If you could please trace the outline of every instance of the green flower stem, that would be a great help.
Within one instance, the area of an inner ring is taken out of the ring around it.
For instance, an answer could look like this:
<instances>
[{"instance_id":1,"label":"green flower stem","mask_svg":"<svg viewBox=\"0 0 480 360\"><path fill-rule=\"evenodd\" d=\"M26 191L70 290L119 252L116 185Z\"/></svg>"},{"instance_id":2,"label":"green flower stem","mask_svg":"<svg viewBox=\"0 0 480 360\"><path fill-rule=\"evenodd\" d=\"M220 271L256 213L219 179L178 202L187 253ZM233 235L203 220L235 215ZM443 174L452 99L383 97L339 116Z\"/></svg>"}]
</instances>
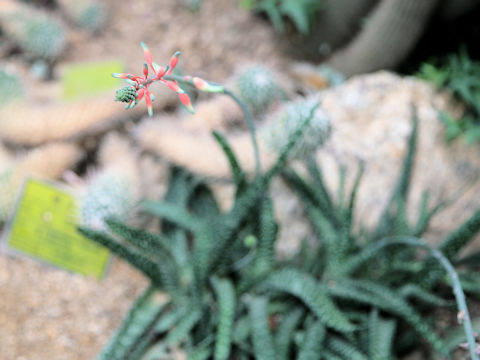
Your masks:
<instances>
[{"instance_id":1,"label":"green flower stem","mask_svg":"<svg viewBox=\"0 0 480 360\"><path fill-rule=\"evenodd\" d=\"M383 239L372 245L365 250L374 254L379 250L390 245L397 245L399 244L420 247L430 252L432 256L438 260L447 272L452 281L453 291L456 299L458 310L462 314L464 330L467 338L470 354L472 360L480 360L476 353L476 347L475 338L470 316L466 302L464 293L456 271L449 261L439 250L431 248L424 240L412 237L404 236L400 236L398 237L388 237Z\"/></svg>"},{"instance_id":2,"label":"green flower stem","mask_svg":"<svg viewBox=\"0 0 480 360\"><path fill-rule=\"evenodd\" d=\"M224 94L231 97L238 105L241 109L245 117L249 130L251 137L252 144L254 149L255 165L256 171L256 175L259 176L261 172L261 165L258 145L256 135L256 131L251 113L245 103L232 92L224 87Z\"/></svg>"},{"instance_id":3,"label":"green flower stem","mask_svg":"<svg viewBox=\"0 0 480 360\"><path fill-rule=\"evenodd\" d=\"M231 91L227 88L223 88L223 93L233 99L241 109L243 113L246 120L248 129L250 133L252 143L254 152L255 163L256 177L260 176L261 172L261 164L255 126L254 125L253 118L246 104ZM186 84L196 88L194 83L190 80L185 80L183 77L175 75L168 75L163 77L163 79L172 81L176 81L180 83Z\"/></svg>"}]
</instances>

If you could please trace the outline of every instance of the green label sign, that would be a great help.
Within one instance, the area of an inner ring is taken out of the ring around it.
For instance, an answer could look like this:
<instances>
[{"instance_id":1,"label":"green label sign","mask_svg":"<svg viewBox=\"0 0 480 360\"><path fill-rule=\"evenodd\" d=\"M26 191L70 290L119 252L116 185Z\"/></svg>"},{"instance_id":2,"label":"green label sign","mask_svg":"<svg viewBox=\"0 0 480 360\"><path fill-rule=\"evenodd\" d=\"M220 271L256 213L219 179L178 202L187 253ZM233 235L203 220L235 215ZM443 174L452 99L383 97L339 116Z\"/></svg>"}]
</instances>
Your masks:
<instances>
[{"instance_id":1,"label":"green label sign","mask_svg":"<svg viewBox=\"0 0 480 360\"><path fill-rule=\"evenodd\" d=\"M7 238L7 243L9 247L70 271L89 276L102 277L109 260L109 253L107 249L101 247L80 235L76 229L77 224L76 220L78 212L77 205L74 197L54 184L32 179L26 180Z\"/></svg>"},{"instance_id":2,"label":"green label sign","mask_svg":"<svg viewBox=\"0 0 480 360\"><path fill-rule=\"evenodd\" d=\"M112 90L122 85L123 81L112 77L110 73L120 73L124 72L124 67L122 63L118 61L107 61L105 62L81 63L67 66L64 70L62 77L63 98L66 100L72 100L104 93Z\"/></svg>"}]
</instances>

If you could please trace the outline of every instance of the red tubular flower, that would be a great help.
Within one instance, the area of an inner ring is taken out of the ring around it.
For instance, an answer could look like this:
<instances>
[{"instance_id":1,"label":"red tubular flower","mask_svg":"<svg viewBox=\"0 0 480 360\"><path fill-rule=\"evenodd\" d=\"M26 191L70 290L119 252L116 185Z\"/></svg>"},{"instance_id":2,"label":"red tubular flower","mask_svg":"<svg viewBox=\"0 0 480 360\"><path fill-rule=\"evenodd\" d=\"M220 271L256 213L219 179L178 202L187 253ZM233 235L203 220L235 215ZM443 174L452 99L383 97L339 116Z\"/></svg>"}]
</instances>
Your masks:
<instances>
[{"instance_id":1,"label":"red tubular flower","mask_svg":"<svg viewBox=\"0 0 480 360\"><path fill-rule=\"evenodd\" d=\"M160 81L165 84L168 88L177 93L180 101L185 105L190 112L194 112L189 96L185 92L178 84L177 81L172 81L164 79L163 77L171 74L178 63L180 52L178 51L172 56L167 66L163 67L153 62L152 54L145 44L141 42L146 61L143 67L143 76L138 76L127 73L112 73L113 77L125 79L124 80L130 85L117 91L116 101L127 102L126 109L132 108L144 98L148 109L149 116L153 115L152 101L154 100L154 95L147 89L154 81ZM153 70L154 76L149 78L149 67Z\"/></svg>"},{"instance_id":2,"label":"red tubular flower","mask_svg":"<svg viewBox=\"0 0 480 360\"><path fill-rule=\"evenodd\" d=\"M140 88L137 92L137 97L136 99L138 102L141 101L145 93L145 89L143 87L141 90Z\"/></svg>"},{"instance_id":3,"label":"red tubular flower","mask_svg":"<svg viewBox=\"0 0 480 360\"><path fill-rule=\"evenodd\" d=\"M178 62L178 59L180 55L180 52L178 51L171 57L170 61L169 66L170 67L166 73L166 75L170 75L176 66Z\"/></svg>"},{"instance_id":4,"label":"red tubular flower","mask_svg":"<svg viewBox=\"0 0 480 360\"><path fill-rule=\"evenodd\" d=\"M151 117L153 114L152 101L151 97L151 93L147 88L145 91L145 99L148 111L149 116Z\"/></svg>"},{"instance_id":5,"label":"red tubular flower","mask_svg":"<svg viewBox=\"0 0 480 360\"><path fill-rule=\"evenodd\" d=\"M222 85L216 84L211 83L206 81L205 80L198 77L193 77L191 80L197 89L207 92L213 92L222 93L224 92L224 88Z\"/></svg>"},{"instance_id":6,"label":"red tubular flower","mask_svg":"<svg viewBox=\"0 0 480 360\"><path fill-rule=\"evenodd\" d=\"M150 51L147 46L146 46L144 42L141 42L140 44L143 49L145 58L148 65L151 66L154 71L155 71L152 64L153 62L152 55Z\"/></svg>"},{"instance_id":7,"label":"red tubular flower","mask_svg":"<svg viewBox=\"0 0 480 360\"><path fill-rule=\"evenodd\" d=\"M184 106L186 106L189 111L193 113L194 111L193 107L191 103L191 101L189 97L186 93L183 93L178 95L180 100Z\"/></svg>"}]
</instances>

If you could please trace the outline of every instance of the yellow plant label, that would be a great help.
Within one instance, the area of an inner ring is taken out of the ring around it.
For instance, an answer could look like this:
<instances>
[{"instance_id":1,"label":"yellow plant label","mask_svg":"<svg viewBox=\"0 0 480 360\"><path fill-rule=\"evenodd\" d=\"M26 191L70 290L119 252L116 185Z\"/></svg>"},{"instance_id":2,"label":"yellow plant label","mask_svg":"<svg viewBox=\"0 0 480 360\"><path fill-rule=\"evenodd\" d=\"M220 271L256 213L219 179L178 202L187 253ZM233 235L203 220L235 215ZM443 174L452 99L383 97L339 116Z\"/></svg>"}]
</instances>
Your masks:
<instances>
[{"instance_id":1,"label":"yellow plant label","mask_svg":"<svg viewBox=\"0 0 480 360\"><path fill-rule=\"evenodd\" d=\"M89 97L111 91L116 88L123 86L123 81L112 77L110 73L120 73L124 72L124 66L122 62L116 61L102 61L104 62L82 63L70 65L65 68L61 80L63 92L63 98L66 100L80 99L85 97Z\"/></svg>"},{"instance_id":2,"label":"yellow plant label","mask_svg":"<svg viewBox=\"0 0 480 360\"><path fill-rule=\"evenodd\" d=\"M78 211L75 197L55 184L34 179L27 179L7 236L7 243L11 249L16 250L70 271L81 274L101 278L109 261L109 251L86 238L77 232L77 224L76 220Z\"/></svg>"}]
</instances>

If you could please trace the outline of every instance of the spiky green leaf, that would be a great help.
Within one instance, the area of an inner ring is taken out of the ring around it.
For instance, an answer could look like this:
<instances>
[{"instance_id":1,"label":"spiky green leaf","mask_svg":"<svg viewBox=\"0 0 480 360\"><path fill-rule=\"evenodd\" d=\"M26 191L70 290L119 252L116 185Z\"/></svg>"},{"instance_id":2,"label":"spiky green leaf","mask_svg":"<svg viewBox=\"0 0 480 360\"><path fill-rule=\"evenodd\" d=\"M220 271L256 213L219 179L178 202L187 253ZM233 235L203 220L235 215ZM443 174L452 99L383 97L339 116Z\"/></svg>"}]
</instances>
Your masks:
<instances>
[{"instance_id":1,"label":"spiky green leaf","mask_svg":"<svg viewBox=\"0 0 480 360\"><path fill-rule=\"evenodd\" d=\"M237 158L229 144L227 140L223 135L216 131L214 131L213 134L214 137L221 147L229 162L234 181L236 185L237 189L237 193L243 189L246 184L246 178L245 174L238 161Z\"/></svg>"},{"instance_id":2,"label":"spiky green leaf","mask_svg":"<svg viewBox=\"0 0 480 360\"><path fill-rule=\"evenodd\" d=\"M228 359L231 349L232 336L236 305L236 297L235 290L231 281L227 279L212 278L212 285L214 289L218 306L218 324L216 336L214 355L214 360L224 360Z\"/></svg>"},{"instance_id":3,"label":"spiky green leaf","mask_svg":"<svg viewBox=\"0 0 480 360\"><path fill-rule=\"evenodd\" d=\"M326 330L324 325L321 321L317 320L310 325L306 332L305 340L303 344L301 345L298 356L298 360L314 360L318 359L322 352L322 348L324 339L326 334Z\"/></svg>"},{"instance_id":4,"label":"spiky green leaf","mask_svg":"<svg viewBox=\"0 0 480 360\"><path fill-rule=\"evenodd\" d=\"M299 324L305 312L302 308L294 308L294 309L284 314L281 321L275 334L276 354L278 360L286 360L290 359L290 345L292 344L294 332Z\"/></svg>"},{"instance_id":5,"label":"spiky green leaf","mask_svg":"<svg viewBox=\"0 0 480 360\"><path fill-rule=\"evenodd\" d=\"M329 286L329 291L332 296L355 301L360 303L369 304L380 309L384 310L401 317L407 322L434 347L437 351L442 351L442 343L431 327L427 324L419 313L395 291L385 286L381 285L369 280L362 280L358 279L352 280L346 279L342 279Z\"/></svg>"},{"instance_id":6,"label":"spiky green leaf","mask_svg":"<svg viewBox=\"0 0 480 360\"><path fill-rule=\"evenodd\" d=\"M167 202L161 202L148 200L144 200L141 204L142 209L148 212L153 215L160 217L169 221L189 231L193 232L199 229L201 223L194 217L184 208Z\"/></svg>"},{"instance_id":7,"label":"spiky green leaf","mask_svg":"<svg viewBox=\"0 0 480 360\"><path fill-rule=\"evenodd\" d=\"M149 286L139 298L135 302L132 306L128 314L124 319L122 323L108 344L96 358L98 360L124 360L134 348L143 336L144 338L152 328L167 303L159 294L153 286Z\"/></svg>"},{"instance_id":8,"label":"spiky green leaf","mask_svg":"<svg viewBox=\"0 0 480 360\"><path fill-rule=\"evenodd\" d=\"M272 335L269 328L269 317L267 309L268 302L265 297L252 297L249 300L249 312L251 332L251 336L253 344L255 358L258 360L277 360L276 355L275 346Z\"/></svg>"},{"instance_id":9,"label":"spiky green leaf","mask_svg":"<svg viewBox=\"0 0 480 360\"><path fill-rule=\"evenodd\" d=\"M380 317L376 309L371 312L369 322L369 359L374 360L386 360L394 358L392 354L392 349L393 339L395 334L396 324L395 320L385 320Z\"/></svg>"},{"instance_id":10,"label":"spiky green leaf","mask_svg":"<svg viewBox=\"0 0 480 360\"><path fill-rule=\"evenodd\" d=\"M355 360L368 360L369 358L348 341L345 340L339 337L333 336L329 336L326 341L326 345L329 350L339 355L344 359Z\"/></svg>"},{"instance_id":11,"label":"spiky green leaf","mask_svg":"<svg viewBox=\"0 0 480 360\"><path fill-rule=\"evenodd\" d=\"M146 275L155 283L159 286L163 285L162 277L157 264L153 261L134 250L122 244L121 244L105 233L81 227L78 230L81 234L101 245L105 247L134 266Z\"/></svg>"},{"instance_id":12,"label":"spiky green leaf","mask_svg":"<svg viewBox=\"0 0 480 360\"><path fill-rule=\"evenodd\" d=\"M120 236L132 244L138 247L139 249L150 252L154 251L163 253L170 256L170 239L160 234L156 234L140 229L133 228L120 221L113 218L109 218L104 220L111 231Z\"/></svg>"},{"instance_id":13,"label":"spiky green leaf","mask_svg":"<svg viewBox=\"0 0 480 360\"><path fill-rule=\"evenodd\" d=\"M451 260L457 255L459 251L471 241L473 240L480 229L480 209L478 209L472 216L463 223L454 231L448 236L444 239L439 248L440 251L450 260Z\"/></svg>"},{"instance_id":14,"label":"spiky green leaf","mask_svg":"<svg viewBox=\"0 0 480 360\"><path fill-rule=\"evenodd\" d=\"M327 326L341 332L348 332L355 329L354 325L350 323L346 317L334 303L331 299L325 287L308 274L292 268L287 268L275 272L262 282L260 287L266 289L283 292L287 293L296 297L303 301L318 318Z\"/></svg>"},{"instance_id":15,"label":"spiky green leaf","mask_svg":"<svg viewBox=\"0 0 480 360\"><path fill-rule=\"evenodd\" d=\"M201 308L197 306L193 306L168 334L165 340L165 343L170 346L175 346L177 345L188 336L192 329L200 320L202 316L203 312Z\"/></svg>"}]
</instances>

